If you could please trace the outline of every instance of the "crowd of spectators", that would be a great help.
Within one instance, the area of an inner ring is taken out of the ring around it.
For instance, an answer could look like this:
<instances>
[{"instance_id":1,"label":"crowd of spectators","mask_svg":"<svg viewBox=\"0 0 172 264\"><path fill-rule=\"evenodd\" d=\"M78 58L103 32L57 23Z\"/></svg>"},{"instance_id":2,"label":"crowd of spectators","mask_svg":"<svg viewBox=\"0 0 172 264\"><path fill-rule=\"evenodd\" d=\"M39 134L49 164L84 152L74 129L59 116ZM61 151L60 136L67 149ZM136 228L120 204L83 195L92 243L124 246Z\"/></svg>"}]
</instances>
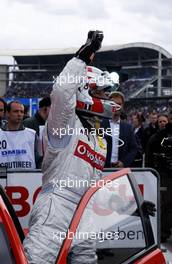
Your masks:
<instances>
[{"instance_id":1,"label":"crowd of spectators","mask_svg":"<svg viewBox=\"0 0 172 264\"><path fill-rule=\"evenodd\" d=\"M161 100L159 101L156 99L149 101L151 100L142 99L144 100L137 100L126 102L125 107L125 111L127 114L129 118L133 113L138 112L143 116L145 120L145 124L147 124L149 121L149 117L150 113L165 114L167 114L172 108L172 102L170 102L167 100Z\"/></svg>"},{"instance_id":2,"label":"crowd of spectators","mask_svg":"<svg viewBox=\"0 0 172 264\"><path fill-rule=\"evenodd\" d=\"M124 94L125 94L126 99L129 99L134 93L135 95L135 92L140 90L142 88L149 84L149 83L151 80L151 78L141 78L143 79L131 78L133 79L129 79L121 84L120 87L120 91Z\"/></svg>"},{"instance_id":3,"label":"crowd of spectators","mask_svg":"<svg viewBox=\"0 0 172 264\"><path fill-rule=\"evenodd\" d=\"M56 75L57 77L57 72L54 70L49 71L29 70L16 70L13 74L13 78L8 87L6 92L5 97L24 97L26 98L39 97L41 93L42 98L43 97L48 96L51 92L53 84L54 78Z\"/></svg>"},{"instance_id":4,"label":"crowd of spectators","mask_svg":"<svg viewBox=\"0 0 172 264\"><path fill-rule=\"evenodd\" d=\"M145 167L150 167L155 169L159 172L160 176L160 181L162 190L161 193L161 242L165 242L169 238L171 234L172 222L172 198L171 194L172 186L172 176L171 178L172 172L172 111L170 111L167 116L163 114L158 116L158 121L157 130L149 139L146 147L145 162Z\"/></svg>"},{"instance_id":5,"label":"crowd of spectators","mask_svg":"<svg viewBox=\"0 0 172 264\"><path fill-rule=\"evenodd\" d=\"M42 97L48 96L51 92L54 79L58 74L57 69L56 70L54 65L48 69L18 69L11 72L13 76L11 81L4 96L7 97L25 97L29 98L34 97L38 97L42 94ZM125 81L120 84L120 90L125 96L126 100L128 100L135 92L139 90L147 84L149 84L153 77L153 75L151 76L146 76L146 72L143 77L133 77Z\"/></svg>"},{"instance_id":6,"label":"crowd of spectators","mask_svg":"<svg viewBox=\"0 0 172 264\"><path fill-rule=\"evenodd\" d=\"M13 83L9 86L5 95L5 97L14 97L12 98L18 97L31 98L35 97L39 97L40 95L44 97L48 96L51 92L53 83L51 82L40 83L39 80L38 82L30 83L32 82L24 83L26 82L17 83Z\"/></svg>"}]
</instances>

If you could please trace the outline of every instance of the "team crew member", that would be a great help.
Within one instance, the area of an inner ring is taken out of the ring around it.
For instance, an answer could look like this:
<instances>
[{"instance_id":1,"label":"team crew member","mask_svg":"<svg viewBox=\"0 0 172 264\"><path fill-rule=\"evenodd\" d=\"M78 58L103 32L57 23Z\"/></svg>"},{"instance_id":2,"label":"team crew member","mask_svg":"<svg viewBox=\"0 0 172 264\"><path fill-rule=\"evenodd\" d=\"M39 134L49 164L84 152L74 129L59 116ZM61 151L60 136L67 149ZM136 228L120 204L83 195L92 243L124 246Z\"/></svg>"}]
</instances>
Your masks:
<instances>
[{"instance_id":1,"label":"team crew member","mask_svg":"<svg viewBox=\"0 0 172 264\"><path fill-rule=\"evenodd\" d=\"M74 182L85 181L89 182L95 179L100 179L106 156L106 143L104 139L90 133L90 129L95 126L95 115L99 113L96 110L96 101L100 103L98 108L102 110L100 115L104 113L105 108L110 110L109 116L116 104L107 100L98 99L94 100L94 96L98 95L105 99L109 98L105 93L105 88L109 87L112 83L108 78L104 78L107 83L102 83L102 78L100 86L94 79L94 89L91 89L91 85L85 82L88 72L95 70L91 67L86 67L86 64L90 63L93 58L95 53L100 47L103 36L102 32L96 31L89 32L86 44L82 46L73 59L69 61L62 72L57 79L51 94L51 106L46 127L47 134L45 139L46 143L45 154L42 167L43 173L43 182L42 190L32 210L29 226L29 233L24 242L25 253L28 259L28 263L37 264L46 264L55 263L56 257L63 241L57 236L62 232L66 233L78 203L87 188L86 186L76 187L79 185L70 187L66 185L63 189L58 187L58 183L70 180ZM95 241L89 239L71 247L71 263L97 263L97 259L95 247ZM69 127L78 131L82 128L87 128L88 133L76 133L72 135L66 134L61 135L59 131L62 129L67 131ZM75 82L65 82L69 76L73 76ZM78 110L76 116L76 100L78 100L77 108ZM97 69L96 75L103 73Z\"/></svg>"},{"instance_id":2,"label":"team crew member","mask_svg":"<svg viewBox=\"0 0 172 264\"><path fill-rule=\"evenodd\" d=\"M35 162L36 157L35 153L36 145L36 133L33 129L23 128L22 123L24 112L24 106L20 102L16 101L11 101L7 106L7 118L8 122L0 129L0 166L4 166L8 169L36 169L36 160Z\"/></svg>"}]
</instances>

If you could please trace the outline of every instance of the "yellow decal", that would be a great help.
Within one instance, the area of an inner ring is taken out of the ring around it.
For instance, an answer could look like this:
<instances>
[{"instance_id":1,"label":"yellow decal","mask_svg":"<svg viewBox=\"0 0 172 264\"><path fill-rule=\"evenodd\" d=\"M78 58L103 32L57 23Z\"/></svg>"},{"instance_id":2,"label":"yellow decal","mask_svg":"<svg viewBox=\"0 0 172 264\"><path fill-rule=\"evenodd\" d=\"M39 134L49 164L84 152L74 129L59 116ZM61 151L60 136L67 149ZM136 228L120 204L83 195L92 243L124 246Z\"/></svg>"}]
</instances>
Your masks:
<instances>
[{"instance_id":1,"label":"yellow decal","mask_svg":"<svg viewBox=\"0 0 172 264\"><path fill-rule=\"evenodd\" d=\"M98 136L98 143L100 148L105 149L106 149L106 146L103 141L103 137Z\"/></svg>"}]
</instances>

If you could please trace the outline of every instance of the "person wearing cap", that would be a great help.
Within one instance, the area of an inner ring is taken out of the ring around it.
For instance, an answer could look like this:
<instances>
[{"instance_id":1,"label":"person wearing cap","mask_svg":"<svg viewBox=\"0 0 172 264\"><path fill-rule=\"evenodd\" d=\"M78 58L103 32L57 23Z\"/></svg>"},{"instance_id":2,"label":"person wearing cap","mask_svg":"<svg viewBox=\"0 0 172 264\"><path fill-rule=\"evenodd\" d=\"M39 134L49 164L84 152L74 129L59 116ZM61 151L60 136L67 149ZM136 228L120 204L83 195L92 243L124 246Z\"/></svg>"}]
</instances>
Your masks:
<instances>
[{"instance_id":1,"label":"person wearing cap","mask_svg":"<svg viewBox=\"0 0 172 264\"><path fill-rule=\"evenodd\" d=\"M110 136L110 134L106 134L107 146L107 154L105 167L114 167L119 168L126 167L130 167L136 155L137 151L137 145L135 137L133 131L132 126L125 121L122 121L120 115L121 117L121 112L123 109L125 101L124 95L120 92L118 91L114 91L116 92L111 93L110 97L114 102L120 106L121 106L120 110L114 112L113 117L112 119L104 119L102 123L102 128L106 129L104 130L106 131L110 127L112 132Z\"/></svg>"}]
</instances>

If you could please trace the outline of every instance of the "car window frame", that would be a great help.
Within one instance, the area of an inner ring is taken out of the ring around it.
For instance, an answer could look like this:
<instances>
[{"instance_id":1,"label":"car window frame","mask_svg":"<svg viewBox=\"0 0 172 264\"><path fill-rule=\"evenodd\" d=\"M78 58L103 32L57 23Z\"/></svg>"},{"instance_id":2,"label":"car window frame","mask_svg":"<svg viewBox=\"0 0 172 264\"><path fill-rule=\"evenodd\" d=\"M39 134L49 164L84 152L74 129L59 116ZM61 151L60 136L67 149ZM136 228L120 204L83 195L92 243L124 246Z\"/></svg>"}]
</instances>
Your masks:
<instances>
[{"instance_id":1,"label":"car window frame","mask_svg":"<svg viewBox=\"0 0 172 264\"><path fill-rule=\"evenodd\" d=\"M134 255L135 256L130 257L130 263L144 257L146 254L158 248L158 244L156 243L154 239L153 234L151 223L149 218L148 216L147 223L145 223L144 214L142 209L141 204L143 200L139 187L135 178L132 172L135 171L150 171L158 177L158 182L159 180L159 176L157 172L152 169L135 169L126 168L122 169L118 169L114 171L115 170L110 169L106 170L111 173L101 178L101 181L103 178L106 182L113 179L114 180L118 178L122 177L126 175L129 181L134 195L136 200L137 206L139 210L144 232L145 237L146 247L142 250ZM89 201L96 191L101 188L97 183L97 186L96 186L89 188L80 201L77 207L72 219L68 230L75 233L80 221L80 220ZM70 248L72 241L72 239L68 240L67 235L63 242L60 250L56 259L56 264L62 264L66 263L67 258ZM151 242L148 238L148 232L150 232L151 230ZM129 264L128 260L124 262L122 263L124 264ZM158 198L159 200L159 196L158 194Z\"/></svg>"},{"instance_id":2,"label":"car window frame","mask_svg":"<svg viewBox=\"0 0 172 264\"><path fill-rule=\"evenodd\" d=\"M157 191L157 203L156 201L157 209L156 207L157 211L157 244L160 249L161 244L160 239L160 229L161 231L160 224L160 211L161 213L160 204L160 189L161 191L160 182L160 175L155 169L151 168L147 167L149 168L130 168L131 172L129 176L129 180L131 181L131 176L132 178L132 184L133 184L137 187L133 189L136 190L138 190L138 188L140 193L140 190L136 181L134 174L134 172L150 172L156 177L157 181L157 187L156 185ZM111 168L107 168L103 170L106 172L110 172L109 173L118 171L120 169Z\"/></svg>"}]
</instances>

